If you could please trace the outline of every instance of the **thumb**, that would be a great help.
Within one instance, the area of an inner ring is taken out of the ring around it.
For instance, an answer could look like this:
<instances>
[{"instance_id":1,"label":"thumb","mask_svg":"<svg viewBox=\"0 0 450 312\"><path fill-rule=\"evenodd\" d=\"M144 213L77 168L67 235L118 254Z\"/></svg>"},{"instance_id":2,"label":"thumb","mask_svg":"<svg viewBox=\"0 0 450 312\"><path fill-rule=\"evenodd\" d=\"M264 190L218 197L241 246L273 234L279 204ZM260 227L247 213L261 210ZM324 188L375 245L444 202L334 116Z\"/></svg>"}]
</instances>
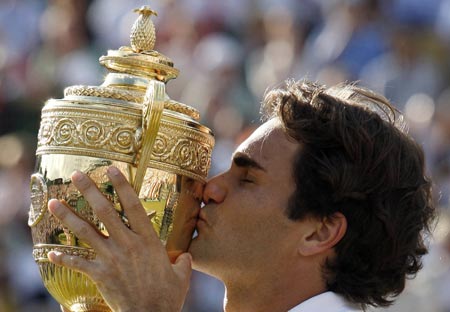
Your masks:
<instances>
[{"instance_id":1,"label":"thumb","mask_svg":"<svg viewBox=\"0 0 450 312\"><path fill-rule=\"evenodd\" d=\"M178 257L173 265L173 269L177 276L182 280L186 282L188 282L190 278L192 270L192 257L190 253L184 253L179 256Z\"/></svg>"}]
</instances>

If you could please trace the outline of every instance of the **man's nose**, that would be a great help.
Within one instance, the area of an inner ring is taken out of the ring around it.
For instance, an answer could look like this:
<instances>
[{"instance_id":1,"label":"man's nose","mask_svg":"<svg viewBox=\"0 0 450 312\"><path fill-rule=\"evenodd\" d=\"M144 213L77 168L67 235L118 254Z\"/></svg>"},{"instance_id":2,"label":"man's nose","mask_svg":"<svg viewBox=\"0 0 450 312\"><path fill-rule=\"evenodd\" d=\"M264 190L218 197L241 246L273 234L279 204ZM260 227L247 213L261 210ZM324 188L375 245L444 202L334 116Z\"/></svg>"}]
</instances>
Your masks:
<instances>
[{"instance_id":1,"label":"man's nose","mask_svg":"<svg viewBox=\"0 0 450 312\"><path fill-rule=\"evenodd\" d=\"M227 194L227 191L224 174L216 176L210 179L205 186L203 194L203 202L206 204L213 202L211 203L219 203L223 202Z\"/></svg>"}]
</instances>

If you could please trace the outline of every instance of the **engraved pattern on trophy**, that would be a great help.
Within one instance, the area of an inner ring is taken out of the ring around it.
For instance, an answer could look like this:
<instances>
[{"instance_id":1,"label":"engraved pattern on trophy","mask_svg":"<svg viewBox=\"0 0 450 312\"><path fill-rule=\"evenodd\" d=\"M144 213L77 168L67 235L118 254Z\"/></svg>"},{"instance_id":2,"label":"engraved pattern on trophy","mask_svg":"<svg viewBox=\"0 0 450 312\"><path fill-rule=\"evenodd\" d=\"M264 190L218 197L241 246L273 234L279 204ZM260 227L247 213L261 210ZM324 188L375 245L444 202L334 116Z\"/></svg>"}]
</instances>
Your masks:
<instances>
[{"instance_id":1,"label":"engraved pattern on trophy","mask_svg":"<svg viewBox=\"0 0 450 312\"><path fill-rule=\"evenodd\" d=\"M115 160L131 162L138 148L139 142L136 142L135 134L139 125L137 119L131 118L129 114L113 112L103 113L81 107L71 107L64 110L55 107L43 110L41 127L38 137L38 142L37 155L49 153L68 153L72 154L78 152L77 154L98 157L102 157Z\"/></svg>"},{"instance_id":2,"label":"engraved pattern on trophy","mask_svg":"<svg viewBox=\"0 0 450 312\"><path fill-rule=\"evenodd\" d=\"M54 134L53 138L54 142L58 145L67 145L71 144L73 140L77 140L77 137L75 136L76 128L77 128L75 122L71 119L67 118L63 118L58 120L54 126Z\"/></svg>"},{"instance_id":3,"label":"engraved pattern on trophy","mask_svg":"<svg viewBox=\"0 0 450 312\"><path fill-rule=\"evenodd\" d=\"M38 138L38 145L37 154L52 153L67 153L109 158L110 159L132 163L141 142L136 136L139 126L138 118L132 118L128 115L108 112L108 115L85 109L81 107L63 111L50 109L43 112L41 126ZM177 173L186 174L194 178L206 177L210 164L210 156L212 152L213 139L205 134L165 120L163 116L150 161L156 167L162 169L172 169Z\"/></svg>"},{"instance_id":4,"label":"engraved pattern on trophy","mask_svg":"<svg viewBox=\"0 0 450 312\"><path fill-rule=\"evenodd\" d=\"M43 261L47 262L47 256L48 252L53 251L58 251L63 252L69 255L80 256L81 256L88 259L93 259L95 258L95 254L92 249L70 247L60 246L49 246L43 245L41 246L36 246L33 251L33 256L36 261Z\"/></svg>"},{"instance_id":5,"label":"engraved pattern on trophy","mask_svg":"<svg viewBox=\"0 0 450 312\"><path fill-rule=\"evenodd\" d=\"M168 194L168 198L167 203L164 210L163 217L161 221L161 226L159 234L161 241L165 244L168 238L172 231L173 227L173 221L174 217L177 207L180 193L176 190L176 186L174 184L174 189Z\"/></svg>"},{"instance_id":6,"label":"engraved pattern on trophy","mask_svg":"<svg viewBox=\"0 0 450 312\"><path fill-rule=\"evenodd\" d=\"M146 182L140 190L139 196L147 214L151 219L155 230L158 234L162 243L165 244L172 229L173 216L175 213L180 191L180 182L181 176L161 170L147 170L144 179Z\"/></svg>"},{"instance_id":7,"label":"engraved pattern on trophy","mask_svg":"<svg viewBox=\"0 0 450 312\"><path fill-rule=\"evenodd\" d=\"M104 227L79 191L75 188L68 177L66 178L58 178L53 180L47 179L46 183L47 193L46 199L50 199L55 198L63 200L76 212L85 219L93 224L107 236L107 233ZM66 228L59 222L45 209L45 213L36 224L39 223L39 226L32 227L33 240L34 244L60 244L66 246L74 246L89 247L77 238ZM108 197L117 208L119 205L118 199L111 184L106 177L106 168L112 163L108 161L99 162L95 163L93 162L90 169L86 170L87 174L96 181L98 187L106 197ZM119 208L117 213L124 215Z\"/></svg>"},{"instance_id":8,"label":"engraved pattern on trophy","mask_svg":"<svg viewBox=\"0 0 450 312\"><path fill-rule=\"evenodd\" d=\"M47 209L48 195L47 187L44 178L39 174L33 174L30 182L31 204L29 214L28 225L31 227L35 226L43 217Z\"/></svg>"},{"instance_id":9,"label":"engraved pattern on trophy","mask_svg":"<svg viewBox=\"0 0 450 312\"><path fill-rule=\"evenodd\" d=\"M141 91L123 90L118 90L110 87L92 86L72 86L65 89L64 92L65 97L74 96L85 96L108 98L126 101L130 102L141 103L145 94Z\"/></svg>"},{"instance_id":10,"label":"engraved pattern on trophy","mask_svg":"<svg viewBox=\"0 0 450 312\"><path fill-rule=\"evenodd\" d=\"M210 164L210 156L212 152L212 139L201 135L194 131L188 131L184 128L172 123L165 123L163 120L160 126L160 131L156 139L150 164L158 168L170 170L173 167L175 172L183 174L196 179L203 179L200 177L206 177ZM182 168L185 172L181 171Z\"/></svg>"},{"instance_id":11,"label":"engraved pattern on trophy","mask_svg":"<svg viewBox=\"0 0 450 312\"><path fill-rule=\"evenodd\" d=\"M142 102L146 93L140 90L129 90L115 89L110 87L94 86L72 86L65 89L64 92L65 97L92 97L107 98L126 101L129 102L142 103ZM171 100L164 103L164 108L173 111L181 113L191 117L192 118L197 121L200 119L199 111L194 108L178 102Z\"/></svg>"}]
</instances>

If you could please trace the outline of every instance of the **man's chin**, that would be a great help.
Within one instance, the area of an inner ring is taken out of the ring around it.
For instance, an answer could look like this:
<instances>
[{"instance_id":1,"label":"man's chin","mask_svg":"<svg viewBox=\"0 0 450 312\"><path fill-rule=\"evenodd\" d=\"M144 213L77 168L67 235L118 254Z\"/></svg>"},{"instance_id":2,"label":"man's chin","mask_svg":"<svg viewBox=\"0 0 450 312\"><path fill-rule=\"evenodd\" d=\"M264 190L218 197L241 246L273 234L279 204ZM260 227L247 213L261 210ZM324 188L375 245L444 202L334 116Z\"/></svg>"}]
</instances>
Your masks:
<instances>
[{"instance_id":1,"label":"man's chin","mask_svg":"<svg viewBox=\"0 0 450 312\"><path fill-rule=\"evenodd\" d=\"M197 239L199 238L197 237L192 240L188 250L192 257L192 268L198 271L203 272L203 267L204 269L206 262L207 264L203 250L203 246L201 246L201 242Z\"/></svg>"},{"instance_id":2,"label":"man's chin","mask_svg":"<svg viewBox=\"0 0 450 312\"><path fill-rule=\"evenodd\" d=\"M198 248L197 243L198 245L198 241L197 237L194 237L191 241L188 248L187 252L189 252L192 256L194 262L194 257L195 259L198 253Z\"/></svg>"},{"instance_id":3,"label":"man's chin","mask_svg":"<svg viewBox=\"0 0 450 312\"><path fill-rule=\"evenodd\" d=\"M193 269L200 272L208 274L207 273L207 262L203 260L199 255L195 256L191 254L192 256L192 269Z\"/></svg>"}]
</instances>

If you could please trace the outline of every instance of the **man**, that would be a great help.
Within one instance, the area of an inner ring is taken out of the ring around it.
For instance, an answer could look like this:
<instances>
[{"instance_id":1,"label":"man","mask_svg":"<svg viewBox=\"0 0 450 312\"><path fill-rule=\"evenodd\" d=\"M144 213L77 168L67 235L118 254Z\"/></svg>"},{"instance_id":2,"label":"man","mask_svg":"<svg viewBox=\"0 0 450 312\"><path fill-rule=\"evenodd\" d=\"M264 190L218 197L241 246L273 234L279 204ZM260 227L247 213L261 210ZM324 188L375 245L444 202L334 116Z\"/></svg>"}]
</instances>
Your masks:
<instances>
[{"instance_id":1,"label":"man","mask_svg":"<svg viewBox=\"0 0 450 312\"><path fill-rule=\"evenodd\" d=\"M188 288L192 260L192 267L223 280L226 288L224 311L323 311L336 312L359 311L369 306L387 306L403 290L406 277L413 276L421 267L421 256L425 254L424 235L429 232L434 213L431 201L430 183L424 174L424 162L422 149L405 133L401 117L385 98L353 85L344 85L328 88L305 81L288 83L285 89L275 89L267 94L263 105L268 120L240 145L234 154L230 169L209 181L203 191L204 208L200 212L197 227L198 236L191 242L190 251L179 256L173 266L148 221L138 199L125 179L114 167L109 168L108 175L120 197L124 209L128 216L131 230L122 224L109 201L101 195L91 180L79 172L73 173L73 181L105 224L110 234L109 239L101 235L58 200L49 201L49 210L96 250L97 258L91 261L52 252L48 256L52 262L84 272L93 279L107 302L114 311L180 311Z\"/></svg>"}]
</instances>

